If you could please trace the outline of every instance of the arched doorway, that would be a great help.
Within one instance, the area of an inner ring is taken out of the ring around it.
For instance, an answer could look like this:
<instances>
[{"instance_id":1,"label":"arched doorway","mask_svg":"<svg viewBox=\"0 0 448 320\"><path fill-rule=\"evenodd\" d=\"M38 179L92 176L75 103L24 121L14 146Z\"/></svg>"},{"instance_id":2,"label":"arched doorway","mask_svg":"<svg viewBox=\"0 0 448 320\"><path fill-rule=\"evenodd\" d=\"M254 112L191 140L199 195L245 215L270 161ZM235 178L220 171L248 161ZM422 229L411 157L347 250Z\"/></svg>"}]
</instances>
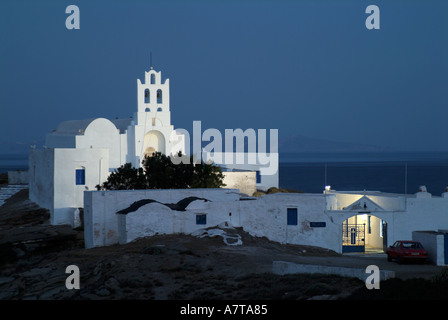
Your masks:
<instances>
[{"instance_id":1,"label":"arched doorway","mask_svg":"<svg viewBox=\"0 0 448 320\"><path fill-rule=\"evenodd\" d=\"M342 253L353 252L380 252L384 251L387 245L387 222L378 217L368 212L366 213L362 213L353 216L342 222Z\"/></svg>"},{"instance_id":2,"label":"arched doorway","mask_svg":"<svg viewBox=\"0 0 448 320\"><path fill-rule=\"evenodd\" d=\"M156 151L154 147L147 147L145 150L144 155L145 157L149 157L153 156L153 155Z\"/></svg>"},{"instance_id":3,"label":"arched doorway","mask_svg":"<svg viewBox=\"0 0 448 320\"><path fill-rule=\"evenodd\" d=\"M154 152L160 152L164 154L165 154L165 139L163 135L160 131L154 130L150 130L152 131L147 132L144 137L143 150L143 157L150 156L152 156Z\"/></svg>"}]
</instances>

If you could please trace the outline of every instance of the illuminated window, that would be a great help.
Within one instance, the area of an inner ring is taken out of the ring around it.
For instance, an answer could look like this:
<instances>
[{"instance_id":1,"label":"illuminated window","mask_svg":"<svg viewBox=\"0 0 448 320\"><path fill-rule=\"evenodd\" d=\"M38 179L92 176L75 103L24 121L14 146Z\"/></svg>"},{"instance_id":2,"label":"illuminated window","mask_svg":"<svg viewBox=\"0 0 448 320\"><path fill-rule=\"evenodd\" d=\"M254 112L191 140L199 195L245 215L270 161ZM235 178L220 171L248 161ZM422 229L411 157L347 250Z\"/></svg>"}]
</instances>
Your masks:
<instances>
[{"instance_id":1,"label":"illuminated window","mask_svg":"<svg viewBox=\"0 0 448 320\"><path fill-rule=\"evenodd\" d=\"M287 208L287 225L297 225L298 223L298 215L297 208Z\"/></svg>"}]
</instances>

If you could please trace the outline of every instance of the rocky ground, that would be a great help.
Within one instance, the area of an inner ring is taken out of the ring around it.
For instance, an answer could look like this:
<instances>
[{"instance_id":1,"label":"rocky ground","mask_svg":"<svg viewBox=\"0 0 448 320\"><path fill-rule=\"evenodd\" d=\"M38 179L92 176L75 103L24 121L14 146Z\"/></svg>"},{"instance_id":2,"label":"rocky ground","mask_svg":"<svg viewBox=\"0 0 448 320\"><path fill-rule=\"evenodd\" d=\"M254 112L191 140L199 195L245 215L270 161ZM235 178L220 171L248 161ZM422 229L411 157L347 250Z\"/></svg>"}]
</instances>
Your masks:
<instances>
[{"instance_id":1,"label":"rocky ground","mask_svg":"<svg viewBox=\"0 0 448 320\"><path fill-rule=\"evenodd\" d=\"M293 261L296 256L322 256L333 257L339 255L323 248L280 244L263 238L254 238L240 229L226 228L221 229L232 239L241 241L242 245L227 245L222 236L161 235L140 239L129 244L89 249L84 249L83 230L74 230L68 226L52 226L48 224L49 212L28 200L28 190L22 190L8 200L0 209L0 300L30 299L45 300L116 300L121 299L194 300L301 299L325 299L378 298L365 290L365 285L361 280L330 275L293 275L279 276L271 273L273 260ZM75 264L80 270L80 290L70 290L66 289L66 267ZM404 284L397 280L391 284L391 289ZM446 286L444 298L448 298ZM384 298L386 290L381 290ZM424 285L428 288L428 281Z\"/></svg>"}]
</instances>

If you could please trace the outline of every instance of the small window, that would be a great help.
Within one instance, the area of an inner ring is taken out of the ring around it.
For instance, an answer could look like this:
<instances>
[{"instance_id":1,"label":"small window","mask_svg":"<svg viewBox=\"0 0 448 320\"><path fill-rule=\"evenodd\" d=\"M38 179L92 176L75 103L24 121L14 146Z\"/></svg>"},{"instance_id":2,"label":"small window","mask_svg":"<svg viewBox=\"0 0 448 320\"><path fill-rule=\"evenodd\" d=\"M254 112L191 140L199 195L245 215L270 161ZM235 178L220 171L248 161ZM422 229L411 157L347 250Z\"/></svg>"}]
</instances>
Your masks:
<instances>
[{"instance_id":1,"label":"small window","mask_svg":"<svg viewBox=\"0 0 448 320\"><path fill-rule=\"evenodd\" d=\"M151 74L150 84L151 82L151 84L155 84L155 74Z\"/></svg>"},{"instance_id":2,"label":"small window","mask_svg":"<svg viewBox=\"0 0 448 320\"><path fill-rule=\"evenodd\" d=\"M261 183L261 176L260 171L257 170L256 173L256 182L257 184Z\"/></svg>"},{"instance_id":3,"label":"small window","mask_svg":"<svg viewBox=\"0 0 448 320\"><path fill-rule=\"evenodd\" d=\"M196 224L201 225L205 225L206 223L206 214L197 214L196 217Z\"/></svg>"},{"instance_id":4,"label":"small window","mask_svg":"<svg viewBox=\"0 0 448 320\"><path fill-rule=\"evenodd\" d=\"M287 208L287 225L297 225L298 223L298 215L297 208Z\"/></svg>"},{"instance_id":5,"label":"small window","mask_svg":"<svg viewBox=\"0 0 448 320\"><path fill-rule=\"evenodd\" d=\"M150 112L150 108L146 108L145 111L146 112Z\"/></svg>"},{"instance_id":6,"label":"small window","mask_svg":"<svg viewBox=\"0 0 448 320\"><path fill-rule=\"evenodd\" d=\"M76 169L76 185L85 185L85 169L83 168L78 168L80 169Z\"/></svg>"},{"instance_id":7,"label":"small window","mask_svg":"<svg viewBox=\"0 0 448 320\"><path fill-rule=\"evenodd\" d=\"M145 91L144 95L145 101L144 103L148 103L146 104L150 103L150 93L149 89L145 89Z\"/></svg>"},{"instance_id":8,"label":"small window","mask_svg":"<svg viewBox=\"0 0 448 320\"><path fill-rule=\"evenodd\" d=\"M164 102L162 102L163 100L162 95L162 91L163 90L159 89L157 91L157 102L158 104L162 104Z\"/></svg>"},{"instance_id":9,"label":"small window","mask_svg":"<svg viewBox=\"0 0 448 320\"><path fill-rule=\"evenodd\" d=\"M163 111L161 107L157 108L157 110L158 112Z\"/></svg>"}]
</instances>

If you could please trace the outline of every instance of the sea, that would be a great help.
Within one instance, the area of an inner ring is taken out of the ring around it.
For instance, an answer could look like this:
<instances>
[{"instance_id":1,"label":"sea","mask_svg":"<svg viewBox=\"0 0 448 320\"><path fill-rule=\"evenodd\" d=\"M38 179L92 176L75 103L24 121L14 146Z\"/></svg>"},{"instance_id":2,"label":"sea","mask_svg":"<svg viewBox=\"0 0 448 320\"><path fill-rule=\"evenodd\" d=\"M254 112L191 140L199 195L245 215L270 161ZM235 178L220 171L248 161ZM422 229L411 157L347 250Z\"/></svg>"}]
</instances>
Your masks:
<instances>
[{"instance_id":1,"label":"sea","mask_svg":"<svg viewBox=\"0 0 448 320\"><path fill-rule=\"evenodd\" d=\"M331 189L339 191L378 191L392 193L412 194L418 191L419 186L426 185L427 191L436 196L440 196L448 185L448 152L394 152L326 153L281 153L279 157L279 187L310 193L322 193L326 186L331 186ZM0 173L15 170L28 170L28 154L12 154L10 155L0 155Z\"/></svg>"},{"instance_id":2,"label":"sea","mask_svg":"<svg viewBox=\"0 0 448 320\"><path fill-rule=\"evenodd\" d=\"M445 190L448 185L448 152L364 152L362 153L300 153L280 154L279 167L279 183L280 187L311 193L322 193L326 186L331 186L331 189L338 191L378 191L390 193L415 194L420 186L426 186L428 192L439 197Z\"/></svg>"},{"instance_id":3,"label":"sea","mask_svg":"<svg viewBox=\"0 0 448 320\"><path fill-rule=\"evenodd\" d=\"M28 168L28 155L26 154L0 154L0 173L2 173L10 171L16 171L27 170Z\"/></svg>"}]
</instances>

